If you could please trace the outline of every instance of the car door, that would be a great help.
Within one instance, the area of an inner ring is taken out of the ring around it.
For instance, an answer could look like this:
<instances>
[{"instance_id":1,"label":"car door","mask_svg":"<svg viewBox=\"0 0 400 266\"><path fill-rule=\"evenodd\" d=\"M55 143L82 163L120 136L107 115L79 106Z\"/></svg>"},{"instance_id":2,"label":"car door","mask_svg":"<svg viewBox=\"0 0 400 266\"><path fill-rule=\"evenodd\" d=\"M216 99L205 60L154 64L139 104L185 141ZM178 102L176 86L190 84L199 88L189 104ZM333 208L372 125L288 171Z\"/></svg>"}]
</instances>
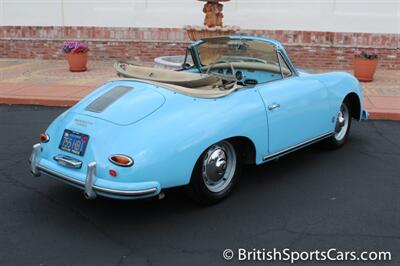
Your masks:
<instances>
[{"instance_id":1,"label":"car door","mask_svg":"<svg viewBox=\"0 0 400 266\"><path fill-rule=\"evenodd\" d=\"M332 128L332 118L329 112L330 109L328 91L322 83L310 76L291 76L293 77L284 78L280 80L267 83L259 86L259 92L264 102L268 121L269 151L269 156L291 148L328 133Z\"/></svg>"}]
</instances>

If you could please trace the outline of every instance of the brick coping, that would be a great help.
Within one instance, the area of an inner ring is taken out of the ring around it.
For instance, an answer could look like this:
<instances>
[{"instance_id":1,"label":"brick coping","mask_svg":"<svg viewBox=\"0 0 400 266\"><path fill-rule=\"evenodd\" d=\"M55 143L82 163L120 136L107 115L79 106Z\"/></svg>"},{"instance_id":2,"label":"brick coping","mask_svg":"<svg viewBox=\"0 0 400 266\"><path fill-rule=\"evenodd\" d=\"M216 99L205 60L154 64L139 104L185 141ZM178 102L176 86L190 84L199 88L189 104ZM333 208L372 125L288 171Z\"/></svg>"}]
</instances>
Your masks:
<instances>
[{"instance_id":1,"label":"brick coping","mask_svg":"<svg viewBox=\"0 0 400 266\"><path fill-rule=\"evenodd\" d=\"M163 43L168 44L172 43L181 44L185 44L189 45L193 42L189 41L183 41L161 40L143 40L121 39L100 39L70 38L54 38L49 40L41 38L17 37L16 38L12 37L0 37L0 40L9 41L42 41L46 40L47 41L62 42L66 40L75 41L101 42L126 43ZM339 48L349 48L366 49L383 50L387 50L387 47L383 47L363 45L356 45L358 46L351 45L335 45L333 46L329 44L316 44L318 43L313 44L293 43L281 43L285 46L298 47L309 47L328 48L332 47ZM393 50L400 49L400 48L393 48Z\"/></svg>"}]
</instances>

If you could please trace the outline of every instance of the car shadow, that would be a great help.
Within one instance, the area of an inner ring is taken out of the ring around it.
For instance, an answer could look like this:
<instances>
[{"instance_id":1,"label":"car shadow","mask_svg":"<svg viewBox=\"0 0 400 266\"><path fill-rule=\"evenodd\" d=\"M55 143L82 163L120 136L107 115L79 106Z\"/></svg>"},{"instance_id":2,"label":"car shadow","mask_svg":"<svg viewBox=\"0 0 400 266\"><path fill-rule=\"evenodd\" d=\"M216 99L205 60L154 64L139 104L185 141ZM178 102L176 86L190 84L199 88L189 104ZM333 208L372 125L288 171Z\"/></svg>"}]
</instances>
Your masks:
<instances>
[{"instance_id":1,"label":"car shadow","mask_svg":"<svg viewBox=\"0 0 400 266\"><path fill-rule=\"evenodd\" d=\"M165 191L165 198L160 200L157 197L145 199L129 200L122 200L99 197L93 200L86 200L81 191L60 183L51 188L55 190L51 192L62 202L66 202L71 206L82 208L93 214L100 213L109 213L115 217L126 218L128 214L134 212L133 216L139 215L151 218L155 212L159 218L161 214L170 215L175 212L175 213L207 208L216 208L220 205L228 204L238 196L242 194L246 194L249 189L254 193L263 193L268 192L269 185L278 186L284 186L292 174L297 172L302 167L311 167L315 162L315 157L320 157L327 153L318 143L287 155L279 159L260 165L247 165L243 167L241 177L236 185L232 195L222 202L213 206L206 206L193 202L184 192L184 187L180 187L169 189Z\"/></svg>"}]
</instances>

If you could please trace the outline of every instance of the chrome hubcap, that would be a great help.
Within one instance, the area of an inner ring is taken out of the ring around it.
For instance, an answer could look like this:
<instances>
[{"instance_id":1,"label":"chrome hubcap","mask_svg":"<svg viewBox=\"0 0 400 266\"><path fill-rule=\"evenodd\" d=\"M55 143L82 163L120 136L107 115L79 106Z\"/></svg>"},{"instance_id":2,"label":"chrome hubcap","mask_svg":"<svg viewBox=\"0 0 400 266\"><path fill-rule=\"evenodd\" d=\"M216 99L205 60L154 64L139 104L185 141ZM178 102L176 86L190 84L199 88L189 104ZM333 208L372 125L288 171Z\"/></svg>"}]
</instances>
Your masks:
<instances>
[{"instance_id":1,"label":"chrome hubcap","mask_svg":"<svg viewBox=\"0 0 400 266\"><path fill-rule=\"evenodd\" d=\"M342 104L339 112L337 116L336 124L335 128L335 132L336 132L334 136L336 140L341 141L346 135L348 128L349 121L350 117L348 109L346 105L344 104Z\"/></svg>"},{"instance_id":2,"label":"chrome hubcap","mask_svg":"<svg viewBox=\"0 0 400 266\"><path fill-rule=\"evenodd\" d=\"M345 120L343 112L341 112L343 111L339 112L338 119L338 125L341 127L345 126L344 125Z\"/></svg>"},{"instance_id":3,"label":"chrome hubcap","mask_svg":"<svg viewBox=\"0 0 400 266\"><path fill-rule=\"evenodd\" d=\"M205 173L208 178L213 181L217 181L225 174L226 166L226 155L223 149L219 148L216 148L210 155L205 164Z\"/></svg>"},{"instance_id":4,"label":"chrome hubcap","mask_svg":"<svg viewBox=\"0 0 400 266\"><path fill-rule=\"evenodd\" d=\"M206 186L210 191L215 192L219 192L225 189L230 183L234 175L236 168L236 155L233 147L230 143L226 142L222 142L212 146L207 152L203 161L202 170L202 176Z\"/></svg>"}]
</instances>

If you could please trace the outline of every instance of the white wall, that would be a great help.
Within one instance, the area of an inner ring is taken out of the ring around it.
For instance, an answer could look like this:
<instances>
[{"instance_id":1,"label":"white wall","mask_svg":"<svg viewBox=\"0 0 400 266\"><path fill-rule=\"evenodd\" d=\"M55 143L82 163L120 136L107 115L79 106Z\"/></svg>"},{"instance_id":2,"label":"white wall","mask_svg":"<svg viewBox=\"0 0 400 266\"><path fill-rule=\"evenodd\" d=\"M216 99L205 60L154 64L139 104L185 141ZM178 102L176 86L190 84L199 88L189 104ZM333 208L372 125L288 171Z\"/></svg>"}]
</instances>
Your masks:
<instances>
[{"instance_id":1,"label":"white wall","mask_svg":"<svg viewBox=\"0 0 400 266\"><path fill-rule=\"evenodd\" d=\"M244 29L276 29L322 31L353 32L400 33L400 0L233 0L225 4L225 24L237 25ZM95 26L118 27L181 27L188 24L201 25L203 20L202 7L203 3L195 0L59 0L0 0L0 25L59 26Z\"/></svg>"}]
</instances>

